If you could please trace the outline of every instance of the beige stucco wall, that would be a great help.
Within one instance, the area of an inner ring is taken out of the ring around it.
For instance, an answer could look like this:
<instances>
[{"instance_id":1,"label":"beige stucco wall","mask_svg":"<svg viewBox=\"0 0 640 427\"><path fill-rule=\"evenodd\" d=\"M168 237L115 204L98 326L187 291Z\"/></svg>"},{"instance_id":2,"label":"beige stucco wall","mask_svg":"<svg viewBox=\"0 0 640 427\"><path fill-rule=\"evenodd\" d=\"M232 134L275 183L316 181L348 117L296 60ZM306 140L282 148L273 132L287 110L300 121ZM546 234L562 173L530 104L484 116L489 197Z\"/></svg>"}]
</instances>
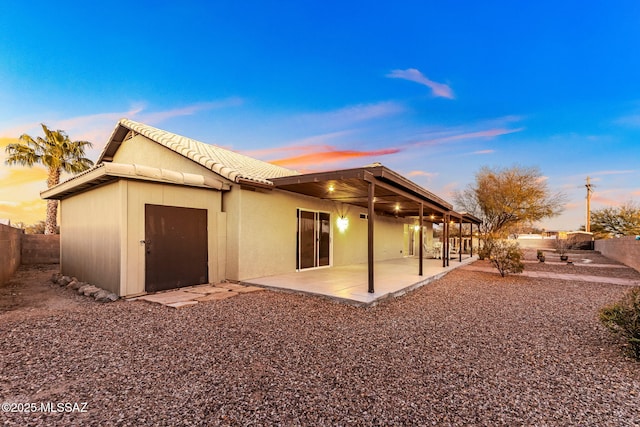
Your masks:
<instances>
[{"instance_id":1,"label":"beige stucco wall","mask_svg":"<svg viewBox=\"0 0 640 427\"><path fill-rule=\"evenodd\" d=\"M61 270L63 274L73 276L102 288L118 293L120 288L121 244L121 235L122 219L121 214L123 181L102 185L90 191L81 193L63 200L60 206L61 232Z\"/></svg>"},{"instance_id":2,"label":"beige stucco wall","mask_svg":"<svg viewBox=\"0 0 640 427\"><path fill-rule=\"evenodd\" d=\"M187 173L197 174L211 177L220 180L225 180L221 176L195 162L176 153L168 148L152 141L141 135L138 135L128 140L123 142L114 156L113 163L135 164L158 168L167 169Z\"/></svg>"},{"instance_id":3,"label":"beige stucco wall","mask_svg":"<svg viewBox=\"0 0 640 427\"><path fill-rule=\"evenodd\" d=\"M423 237L423 249L432 247L434 242L433 233L433 224L429 222L425 222L422 227ZM410 248L412 228L419 223L417 220L404 225L404 254L408 256L411 252ZM416 233L414 237L413 248L414 254L418 256L419 250L420 236Z\"/></svg>"},{"instance_id":4,"label":"beige stucco wall","mask_svg":"<svg viewBox=\"0 0 640 427\"><path fill-rule=\"evenodd\" d=\"M126 263L123 268L121 295L135 295L145 292L145 244L140 242L145 239L145 204L150 204L201 209L207 209L209 271L209 282L218 282L225 278L225 259L224 248L219 245L218 237L220 233L219 226L224 230L225 215L221 214L221 196L220 192L213 190L173 185L169 185L137 181L122 181L126 192L123 209L127 213L126 224L126 232L123 239Z\"/></svg>"},{"instance_id":5,"label":"beige stucco wall","mask_svg":"<svg viewBox=\"0 0 640 427\"><path fill-rule=\"evenodd\" d=\"M340 204L278 190L259 192L243 190L235 185L230 192L224 194L224 208L227 213L227 278L233 280L244 280L257 277L293 272L296 268L296 255L297 209L301 209L327 212L331 213L332 235L332 265L336 266L357 263L365 263L367 259L367 221L359 218L359 214L366 211L359 207ZM403 257L404 238L403 229L404 221L400 219L376 217L374 230L375 260L398 258ZM338 213L346 215L349 219L349 227L343 234L338 230L336 224Z\"/></svg>"}]
</instances>

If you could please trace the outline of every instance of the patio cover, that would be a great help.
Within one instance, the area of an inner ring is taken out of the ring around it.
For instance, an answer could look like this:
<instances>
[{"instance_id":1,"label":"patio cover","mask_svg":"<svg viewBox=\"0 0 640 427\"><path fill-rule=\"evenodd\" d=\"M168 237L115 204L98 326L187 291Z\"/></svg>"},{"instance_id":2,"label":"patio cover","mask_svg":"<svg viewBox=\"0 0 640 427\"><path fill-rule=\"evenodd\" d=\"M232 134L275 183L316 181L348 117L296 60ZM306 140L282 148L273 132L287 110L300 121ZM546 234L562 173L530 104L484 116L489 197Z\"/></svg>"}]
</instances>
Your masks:
<instances>
[{"instance_id":1,"label":"patio cover","mask_svg":"<svg viewBox=\"0 0 640 427\"><path fill-rule=\"evenodd\" d=\"M368 210L368 292L374 293L374 222L375 214L417 219L421 227L425 220L431 222L442 222L444 226L444 235L445 253L448 253L448 239L449 223L455 218L461 227L463 223L479 224L481 220L468 214L455 212L451 204L399 174L380 164L375 164L359 168L313 173L276 178L270 178L276 188L310 196L363 207ZM420 233L419 252L419 275L423 275L423 248L422 233ZM443 267L449 264L443 256Z\"/></svg>"}]
</instances>

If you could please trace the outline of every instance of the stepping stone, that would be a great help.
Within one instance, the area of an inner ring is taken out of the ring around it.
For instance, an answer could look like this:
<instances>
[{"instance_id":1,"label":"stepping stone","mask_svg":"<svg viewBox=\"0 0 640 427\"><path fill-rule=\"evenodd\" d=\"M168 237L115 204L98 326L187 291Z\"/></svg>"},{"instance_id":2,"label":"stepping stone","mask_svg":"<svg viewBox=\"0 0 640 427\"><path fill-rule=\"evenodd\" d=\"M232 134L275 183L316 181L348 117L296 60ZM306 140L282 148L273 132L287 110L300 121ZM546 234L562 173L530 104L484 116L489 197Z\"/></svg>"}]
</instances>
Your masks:
<instances>
[{"instance_id":1,"label":"stepping stone","mask_svg":"<svg viewBox=\"0 0 640 427\"><path fill-rule=\"evenodd\" d=\"M163 305L177 309L188 307L198 304L198 301L180 301L182 302L178 302L166 304Z\"/></svg>"},{"instance_id":2,"label":"stepping stone","mask_svg":"<svg viewBox=\"0 0 640 427\"><path fill-rule=\"evenodd\" d=\"M181 290L177 290L179 291L174 291L143 296L138 299L142 300L166 305L178 302L189 301L193 301L199 296L203 296L206 294L202 293L188 292Z\"/></svg>"},{"instance_id":3,"label":"stepping stone","mask_svg":"<svg viewBox=\"0 0 640 427\"><path fill-rule=\"evenodd\" d=\"M230 291L228 292L220 292L214 293L204 296L195 298L196 301L204 302L207 301L221 300L233 297L239 295L237 292Z\"/></svg>"},{"instance_id":4,"label":"stepping stone","mask_svg":"<svg viewBox=\"0 0 640 427\"><path fill-rule=\"evenodd\" d=\"M183 291L187 292L199 294L209 294L219 292L223 292L226 290L221 288L209 285L205 285L207 286L203 286L190 289L186 289Z\"/></svg>"}]
</instances>

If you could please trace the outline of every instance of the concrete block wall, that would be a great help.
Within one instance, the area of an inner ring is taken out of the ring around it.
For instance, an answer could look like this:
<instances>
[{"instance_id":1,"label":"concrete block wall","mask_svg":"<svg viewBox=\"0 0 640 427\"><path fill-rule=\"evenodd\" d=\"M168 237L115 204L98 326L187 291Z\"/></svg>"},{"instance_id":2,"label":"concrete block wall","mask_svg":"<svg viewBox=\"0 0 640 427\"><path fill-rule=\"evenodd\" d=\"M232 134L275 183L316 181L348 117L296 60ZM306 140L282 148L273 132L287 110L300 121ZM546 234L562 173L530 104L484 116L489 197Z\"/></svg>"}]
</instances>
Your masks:
<instances>
[{"instance_id":1,"label":"concrete block wall","mask_svg":"<svg viewBox=\"0 0 640 427\"><path fill-rule=\"evenodd\" d=\"M23 234L22 230L6 225L0 224L0 285L5 284L12 276L20 264L21 260L21 242Z\"/></svg>"},{"instance_id":2,"label":"concrete block wall","mask_svg":"<svg viewBox=\"0 0 640 427\"><path fill-rule=\"evenodd\" d=\"M636 240L634 236L626 236L626 237L610 239L596 240L595 243L595 250L600 252L603 255L611 259L615 260L635 269L635 270L640 271L640 240Z\"/></svg>"},{"instance_id":3,"label":"concrete block wall","mask_svg":"<svg viewBox=\"0 0 640 427\"><path fill-rule=\"evenodd\" d=\"M21 260L21 264L55 264L60 262L60 235L25 234L22 237Z\"/></svg>"},{"instance_id":4,"label":"concrete block wall","mask_svg":"<svg viewBox=\"0 0 640 427\"><path fill-rule=\"evenodd\" d=\"M516 239L517 242L522 249L530 249L551 250L555 250L555 239Z\"/></svg>"}]
</instances>

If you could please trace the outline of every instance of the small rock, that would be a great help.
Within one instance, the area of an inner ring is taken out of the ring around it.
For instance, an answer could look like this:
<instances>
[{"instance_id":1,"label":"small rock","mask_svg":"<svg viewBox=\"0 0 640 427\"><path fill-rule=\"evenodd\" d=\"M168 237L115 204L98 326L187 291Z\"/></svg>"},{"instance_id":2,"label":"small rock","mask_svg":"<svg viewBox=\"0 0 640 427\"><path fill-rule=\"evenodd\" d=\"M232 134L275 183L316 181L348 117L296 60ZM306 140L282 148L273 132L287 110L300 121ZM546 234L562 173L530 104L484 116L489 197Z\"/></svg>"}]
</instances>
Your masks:
<instances>
[{"instance_id":1,"label":"small rock","mask_svg":"<svg viewBox=\"0 0 640 427\"><path fill-rule=\"evenodd\" d=\"M86 289L92 286L92 285L85 283L83 285L76 289L78 294L83 294L85 289Z\"/></svg>"},{"instance_id":2,"label":"small rock","mask_svg":"<svg viewBox=\"0 0 640 427\"><path fill-rule=\"evenodd\" d=\"M58 283L62 276L60 272L52 274L52 275L50 279L51 282L54 283Z\"/></svg>"},{"instance_id":3,"label":"small rock","mask_svg":"<svg viewBox=\"0 0 640 427\"><path fill-rule=\"evenodd\" d=\"M97 299L95 300L101 302L105 302L107 301L103 301L109 294L109 292L102 289L101 289L93 295L94 299Z\"/></svg>"},{"instance_id":4,"label":"small rock","mask_svg":"<svg viewBox=\"0 0 640 427\"><path fill-rule=\"evenodd\" d=\"M65 286L73 280L68 276L62 276L58 281L57 283L61 286Z\"/></svg>"},{"instance_id":5,"label":"small rock","mask_svg":"<svg viewBox=\"0 0 640 427\"><path fill-rule=\"evenodd\" d=\"M82 293L86 296L92 296L96 293L100 291L101 289L95 286L91 285L87 286L89 287L85 287Z\"/></svg>"},{"instance_id":6,"label":"small rock","mask_svg":"<svg viewBox=\"0 0 640 427\"><path fill-rule=\"evenodd\" d=\"M74 284L72 281L73 285L68 287L74 290L78 290L79 288L83 286L88 285L88 283L84 282L76 281Z\"/></svg>"},{"instance_id":7,"label":"small rock","mask_svg":"<svg viewBox=\"0 0 640 427\"><path fill-rule=\"evenodd\" d=\"M103 290L102 289L100 293L95 295L94 298L96 298L96 301L104 303L113 302L118 300L120 298L114 293L113 293ZM104 294L101 293L104 292Z\"/></svg>"},{"instance_id":8,"label":"small rock","mask_svg":"<svg viewBox=\"0 0 640 427\"><path fill-rule=\"evenodd\" d=\"M78 283L78 281L77 280L73 280L67 284L66 287L69 288L73 288L74 285Z\"/></svg>"},{"instance_id":9,"label":"small rock","mask_svg":"<svg viewBox=\"0 0 640 427\"><path fill-rule=\"evenodd\" d=\"M110 293L106 298L111 302L117 301L119 298L119 296L114 293Z\"/></svg>"}]
</instances>

